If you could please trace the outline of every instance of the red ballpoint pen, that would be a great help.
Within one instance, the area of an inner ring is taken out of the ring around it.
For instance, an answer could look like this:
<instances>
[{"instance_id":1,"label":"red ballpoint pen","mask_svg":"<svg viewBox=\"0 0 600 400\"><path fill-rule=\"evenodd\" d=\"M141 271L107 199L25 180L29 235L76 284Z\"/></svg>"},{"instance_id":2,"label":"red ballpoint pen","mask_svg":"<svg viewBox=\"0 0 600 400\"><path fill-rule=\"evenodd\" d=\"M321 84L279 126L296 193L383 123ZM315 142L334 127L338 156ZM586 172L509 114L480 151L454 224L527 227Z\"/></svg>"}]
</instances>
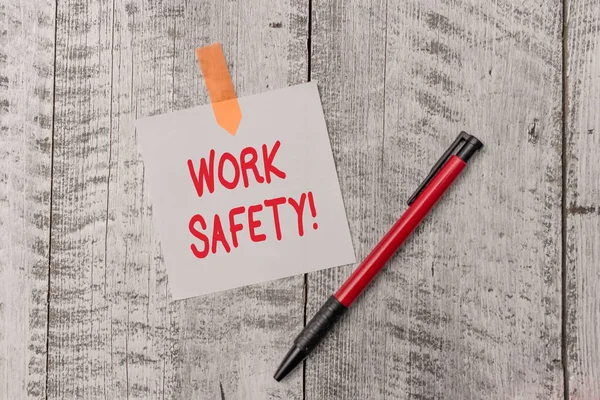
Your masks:
<instances>
[{"instance_id":1,"label":"red ballpoint pen","mask_svg":"<svg viewBox=\"0 0 600 400\"><path fill-rule=\"evenodd\" d=\"M462 131L454 142L446 151L434 166L428 175L408 201L409 208L405 212L335 294L329 298L296 338L292 347L282 361L274 376L278 382L282 379L307 357L310 352L315 348L331 328L363 291L392 256L428 213L465 167L467 162L483 145L477 138Z\"/></svg>"}]
</instances>

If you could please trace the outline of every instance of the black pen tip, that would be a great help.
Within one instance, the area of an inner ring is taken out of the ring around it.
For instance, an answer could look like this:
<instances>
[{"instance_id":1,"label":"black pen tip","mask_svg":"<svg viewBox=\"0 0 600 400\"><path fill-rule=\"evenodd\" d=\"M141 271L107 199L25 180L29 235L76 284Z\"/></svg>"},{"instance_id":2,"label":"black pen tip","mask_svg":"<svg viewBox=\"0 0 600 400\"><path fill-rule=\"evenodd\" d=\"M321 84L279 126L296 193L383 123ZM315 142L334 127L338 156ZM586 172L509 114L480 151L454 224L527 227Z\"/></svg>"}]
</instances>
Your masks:
<instances>
[{"instance_id":1,"label":"black pen tip","mask_svg":"<svg viewBox=\"0 0 600 400\"><path fill-rule=\"evenodd\" d=\"M274 376L274 379L279 382L293 370L306 358L307 354L301 349L294 345L288 352L281 363Z\"/></svg>"}]
</instances>

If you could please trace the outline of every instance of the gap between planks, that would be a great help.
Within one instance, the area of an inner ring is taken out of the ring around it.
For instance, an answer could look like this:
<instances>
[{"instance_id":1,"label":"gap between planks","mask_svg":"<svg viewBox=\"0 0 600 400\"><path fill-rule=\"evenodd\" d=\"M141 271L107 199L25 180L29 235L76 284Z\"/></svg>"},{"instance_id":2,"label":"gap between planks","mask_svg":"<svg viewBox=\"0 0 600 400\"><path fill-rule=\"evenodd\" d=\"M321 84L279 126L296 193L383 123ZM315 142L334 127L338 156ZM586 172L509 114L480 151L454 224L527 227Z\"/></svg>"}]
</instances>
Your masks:
<instances>
[{"instance_id":1,"label":"gap between planks","mask_svg":"<svg viewBox=\"0 0 600 400\"><path fill-rule=\"evenodd\" d=\"M568 359L567 334L567 280L568 276L567 269L567 220L568 216L567 211L567 173L568 169L567 150L567 136L568 96L568 76L567 72L568 64L568 0L562 0L562 128L561 159L561 351L563 374L563 394L564 400L569 400L569 382Z\"/></svg>"},{"instance_id":2,"label":"gap between planks","mask_svg":"<svg viewBox=\"0 0 600 400\"><path fill-rule=\"evenodd\" d=\"M50 165L50 188L49 211L48 251L48 267L46 321L46 367L45 386L44 390L45 394L45 399L48 400L49 372L49 357L50 353L49 348L50 332L51 276L52 244L52 229L53 215L52 211L53 203L54 164L54 145L56 113L56 75L57 53L58 15L58 0L56 0L54 11L54 41L53 74L52 110L51 144Z\"/></svg>"}]
</instances>

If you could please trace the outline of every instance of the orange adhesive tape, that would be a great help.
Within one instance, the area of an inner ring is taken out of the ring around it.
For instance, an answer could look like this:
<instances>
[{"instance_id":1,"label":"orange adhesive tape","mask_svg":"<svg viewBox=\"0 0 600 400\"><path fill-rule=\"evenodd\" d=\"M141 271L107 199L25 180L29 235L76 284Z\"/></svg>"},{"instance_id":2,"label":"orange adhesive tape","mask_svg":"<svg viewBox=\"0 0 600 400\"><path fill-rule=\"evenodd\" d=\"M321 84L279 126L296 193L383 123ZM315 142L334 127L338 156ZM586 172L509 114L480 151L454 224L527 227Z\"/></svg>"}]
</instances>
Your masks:
<instances>
[{"instance_id":1,"label":"orange adhesive tape","mask_svg":"<svg viewBox=\"0 0 600 400\"><path fill-rule=\"evenodd\" d=\"M228 69L222 48L220 43L215 43L196 49L196 53L206 85L213 109L216 120L219 125L232 135L235 135L239 126L242 116L238 101Z\"/></svg>"}]
</instances>

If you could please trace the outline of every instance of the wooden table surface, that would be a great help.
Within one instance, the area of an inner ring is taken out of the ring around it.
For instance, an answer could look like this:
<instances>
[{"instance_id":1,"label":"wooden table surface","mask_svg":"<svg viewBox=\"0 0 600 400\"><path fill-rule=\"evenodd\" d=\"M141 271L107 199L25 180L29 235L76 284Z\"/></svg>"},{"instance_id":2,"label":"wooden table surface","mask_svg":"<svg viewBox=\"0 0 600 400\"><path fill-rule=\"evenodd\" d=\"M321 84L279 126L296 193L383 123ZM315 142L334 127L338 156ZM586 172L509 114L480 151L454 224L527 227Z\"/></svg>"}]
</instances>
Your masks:
<instances>
[{"instance_id":1,"label":"wooden table surface","mask_svg":"<svg viewBox=\"0 0 600 400\"><path fill-rule=\"evenodd\" d=\"M600 2L596 0L194 0L30 0L2 0L0 7L0 399L295 399L600 399ZM209 102L193 49L216 40L222 42L239 97L313 80L318 83L356 254L363 258L404 209L406 199L449 143L463 129L481 138L486 146L454 187L319 349L283 383L271 378L297 331L356 266L342 267L179 302L172 302L132 123L138 117L181 109Z\"/></svg>"}]
</instances>

